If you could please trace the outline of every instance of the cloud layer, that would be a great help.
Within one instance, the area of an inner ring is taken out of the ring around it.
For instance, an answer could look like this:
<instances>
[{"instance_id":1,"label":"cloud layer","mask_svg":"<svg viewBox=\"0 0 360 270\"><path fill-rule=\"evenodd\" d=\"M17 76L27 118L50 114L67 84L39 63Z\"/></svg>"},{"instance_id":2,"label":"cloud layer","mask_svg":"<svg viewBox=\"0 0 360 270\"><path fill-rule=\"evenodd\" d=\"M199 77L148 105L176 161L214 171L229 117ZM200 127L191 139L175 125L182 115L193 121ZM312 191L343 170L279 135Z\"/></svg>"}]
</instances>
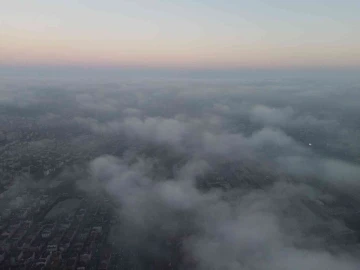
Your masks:
<instances>
[{"instance_id":1,"label":"cloud layer","mask_svg":"<svg viewBox=\"0 0 360 270\"><path fill-rule=\"evenodd\" d=\"M20 95L28 88L15 82L2 85L0 105L5 114L1 117L2 123L9 123L8 117L27 118L40 130L54 130L54 139L41 138L28 143L27 151L34 153L40 148L56 148L56 142L60 140L73 152L85 152L90 159L85 165L86 170L79 175L78 187L92 195L103 191L115 203L120 222L115 229L117 233L112 239L118 247L132 250L139 261L144 261L144 270L149 261L178 262L178 269L328 269L354 270L360 268L356 245L341 242L341 232L353 233L354 240L357 234L348 227L343 216L333 215L334 210L350 202L356 209L358 201L360 167L358 158L360 150L357 116L360 110L347 101L357 97L356 86L344 84L345 99L341 102L335 89L319 88L322 83L297 80L244 81L234 82L200 81L171 81L163 82L136 82L126 81L113 84L54 84L30 87L26 95ZM13 140L11 126L6 124L3 132L6 142ZM345 203L343 197L350 201Z\"/></svg>"}]
</instances>

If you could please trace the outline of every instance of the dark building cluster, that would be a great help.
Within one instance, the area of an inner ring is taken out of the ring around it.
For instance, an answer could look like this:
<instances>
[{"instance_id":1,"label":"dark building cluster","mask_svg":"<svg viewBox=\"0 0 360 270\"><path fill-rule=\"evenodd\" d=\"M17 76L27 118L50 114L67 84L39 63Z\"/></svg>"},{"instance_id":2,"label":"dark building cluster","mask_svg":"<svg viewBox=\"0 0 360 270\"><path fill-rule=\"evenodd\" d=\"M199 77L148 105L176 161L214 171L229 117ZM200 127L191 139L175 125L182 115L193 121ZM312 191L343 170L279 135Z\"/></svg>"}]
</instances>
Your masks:
<instances>
[{"instance_id":1,"label":"dark building cluster","mask_svg":"<svg viewBox=\"0 0 360 270\"><path fill-rule=\"evenodd\" d=\"M112 217L111 208L108 201L97 199L90 201L88 199L77 196L74 200L78 200L77 207L68 212L64 209L52 216L48 216L62 201L71 200L68 194L62 194L54 199L44 194L28 207L25 207L11 211L10 209L2 214L1 223L1 252L0 261L1 269L110 269L111 259L114 255L107 238L109 233Z\"/></svg>"}]
</instances>

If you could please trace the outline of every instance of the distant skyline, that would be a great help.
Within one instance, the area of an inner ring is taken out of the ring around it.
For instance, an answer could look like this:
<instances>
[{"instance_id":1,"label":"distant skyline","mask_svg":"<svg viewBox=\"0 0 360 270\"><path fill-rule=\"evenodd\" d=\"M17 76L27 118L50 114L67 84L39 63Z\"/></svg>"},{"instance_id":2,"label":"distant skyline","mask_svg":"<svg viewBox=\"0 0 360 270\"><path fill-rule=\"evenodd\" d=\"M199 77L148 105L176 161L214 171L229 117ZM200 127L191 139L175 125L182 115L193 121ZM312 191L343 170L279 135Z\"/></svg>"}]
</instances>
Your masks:
<instances>
[{"instance_id":1,"label":"distant skyline","mask_svg":"<svg viewBox=\"0 0 360 270\"><path fill-rule=\"evenodd\" d=\"M60 1L30 0L0 0L0 66L78 66L99 68L104 67L195 69L241 69L245 68L276 69L290 68L295 69L320 68L360 69L360 18L357 13L360 9L360 1L315 0L291 1L280 0L246 1L188 0L178 1L142 0L125 1L117 0L96 1L92 0L66 0Z\"/></svg>"}]
</instances>

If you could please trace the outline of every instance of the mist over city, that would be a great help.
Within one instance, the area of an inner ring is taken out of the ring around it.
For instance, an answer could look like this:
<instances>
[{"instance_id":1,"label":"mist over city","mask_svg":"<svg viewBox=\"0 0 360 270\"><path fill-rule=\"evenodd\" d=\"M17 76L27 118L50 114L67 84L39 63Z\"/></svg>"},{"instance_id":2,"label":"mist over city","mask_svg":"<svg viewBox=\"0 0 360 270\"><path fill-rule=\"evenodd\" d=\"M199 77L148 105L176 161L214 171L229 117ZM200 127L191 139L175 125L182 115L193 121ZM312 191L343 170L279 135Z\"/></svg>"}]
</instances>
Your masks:
<instances>
[{"instance_id":1,"label":"mist over city","mask_svg":"<svg viewBox=\"0 0 360 270\"><path fill-rule=\"evenodd\" d=\"M360 16L360 1L320 0L289 1L285 0L195 0L191 1L131 0L84 1L0 0L0 269L43 270L59 269L78 270L337 270L360 270Z\"/></svg>"},{"instance_id":2,"label":"mist over city","mask_svg":"<svg viewBox=\"0 0 360 270\"><path fill-rule=\"evenodd\" d=\"M116 80L110 83L48 81L4 79L1 84L1 178L2 182L1 209L3 264L10 265L15 262L31 265L41 257L40 251L55 249L62 252L61 264L105 265L113 269L358 269L359 224L359 150L359 84L353 81L339 83L290 77L282 79L244 80L231 81L206 79ZM18 259L24 247L31 259ZM44 230L49 232L49 238L43 237Z\"/></svg>"}]
</instances>

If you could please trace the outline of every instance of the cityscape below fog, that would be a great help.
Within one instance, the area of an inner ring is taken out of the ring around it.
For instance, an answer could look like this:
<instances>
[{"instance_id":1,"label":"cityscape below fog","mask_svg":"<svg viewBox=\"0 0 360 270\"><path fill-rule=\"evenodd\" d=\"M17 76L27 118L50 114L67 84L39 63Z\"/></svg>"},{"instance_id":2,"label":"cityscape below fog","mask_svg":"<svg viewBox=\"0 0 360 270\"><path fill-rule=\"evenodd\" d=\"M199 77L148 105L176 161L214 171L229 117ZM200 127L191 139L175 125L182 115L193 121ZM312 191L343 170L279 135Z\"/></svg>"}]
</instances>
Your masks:
<instances>
[{"instance_id":1,"label":"cityscape below fog","mask_svg":"<svg viewBox=\"0 0 360 270\"><path fill-rule=\"evenodd\" d=\"M360 30L360 0L264 0L190 1L176 0L92 1L0 0L0 270L89 270L336 270L360 270Z\"/></svg>"},{"instance_id":2,"label":"cityscape below fog","mask_svg":"<svg viewBox=\"0 0 360 270\"><path fill-rule=\"evenodd\" d=\"M359 84L353 81L332 83L325 81L293 78L281 79L223 81L181 78L177 80L117 80L107 83L30 80L26 83L12 79L2 80L0 97L0 189L0 264L2 269L289 269L314 269L358 269L360 240L359 156L360 152L358 116ZM340 86L342 90L341 99L338 92Z\"/></svg>"}]
</instances>

